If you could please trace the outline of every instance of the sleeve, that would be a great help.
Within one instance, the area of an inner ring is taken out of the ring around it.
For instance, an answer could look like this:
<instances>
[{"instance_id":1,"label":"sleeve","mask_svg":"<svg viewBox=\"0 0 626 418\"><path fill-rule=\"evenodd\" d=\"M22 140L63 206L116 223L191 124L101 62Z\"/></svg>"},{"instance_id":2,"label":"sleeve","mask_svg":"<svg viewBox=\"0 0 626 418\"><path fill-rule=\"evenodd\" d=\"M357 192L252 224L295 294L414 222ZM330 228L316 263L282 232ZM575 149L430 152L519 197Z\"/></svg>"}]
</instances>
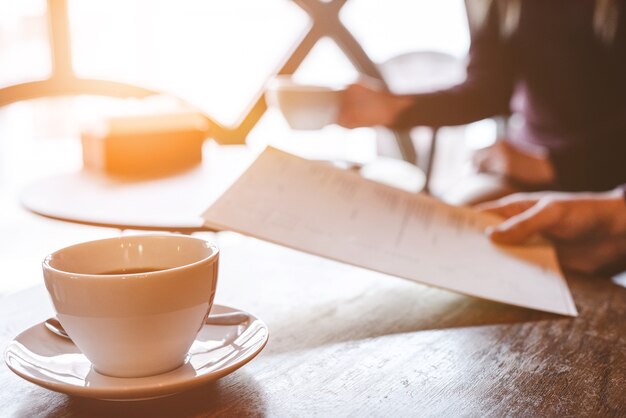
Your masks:
<instances>
[{"instance_id":1,"label":"sleeve","mask_svg":"<svg viewBox=\"0 0 626 418\"><path fill-rule=\"evenodd\" d=\"M568 191L604 191L612 189L623 183L626 179L626 164L624 164L624 156L626 152L626 141L620 141L618 135L614 142L600 144L590 143L576 144L572 146L557 148L550 150L549 158L554 168L556 178L555 185L558 189Z\"/></svg>"},{"instance_id":2,"label":"sleeve","mask_svg":"<svg viewBox=\"0 0 626 418\"><path fill-rule=\"evenodd\" d=\"M572 148L556 149L551 150L549 157L554 169L555 175L555 184L558 189L570 191L592 190L597 191L593 185L589 173L594 173L594 167L593 160L596 158L590 158L589 149L584 149L588 147L570 147Z\"/></svg>"},{"instance_id":3,"label":"sleeve","mask_svg":"<svg viewBox=\"0 0 626 418\"><path fill-rule=\"evenodd\" d=\"M451 88L430 93L412 95L413 104L400 114L392 126L400 129L418 125L433 126L459 125L469 123L489 117L509 113L509 105L513 88L515 67L510 40L500 35L498 13L496 9L497 2L493 2L485 22L481 27L472 32L466 81Z\"/></svg>"}]
</instances>

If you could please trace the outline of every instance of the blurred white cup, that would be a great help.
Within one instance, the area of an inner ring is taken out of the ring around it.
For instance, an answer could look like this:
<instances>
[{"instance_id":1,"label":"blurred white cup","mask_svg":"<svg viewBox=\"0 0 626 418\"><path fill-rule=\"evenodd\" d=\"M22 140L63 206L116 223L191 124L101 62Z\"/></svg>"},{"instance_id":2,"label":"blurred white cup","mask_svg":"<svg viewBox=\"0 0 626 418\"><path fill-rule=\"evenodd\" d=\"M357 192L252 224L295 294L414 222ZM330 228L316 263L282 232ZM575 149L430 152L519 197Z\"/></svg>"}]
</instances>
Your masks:
<instances>
[{"instance_id":1,"label":"blurred white cup","mask_svg":"<svg viewBox=\"0 0 626 418\"><path fill-rule=\"evenodd\" d=\"M276 107L281 111L290 127L299 130L315 130L331 124L336 123L344 89L324 86L302 84L295 81L289 76L277 76L268 83L266 96L267 104Z\"/></svg>"}]
</instances>

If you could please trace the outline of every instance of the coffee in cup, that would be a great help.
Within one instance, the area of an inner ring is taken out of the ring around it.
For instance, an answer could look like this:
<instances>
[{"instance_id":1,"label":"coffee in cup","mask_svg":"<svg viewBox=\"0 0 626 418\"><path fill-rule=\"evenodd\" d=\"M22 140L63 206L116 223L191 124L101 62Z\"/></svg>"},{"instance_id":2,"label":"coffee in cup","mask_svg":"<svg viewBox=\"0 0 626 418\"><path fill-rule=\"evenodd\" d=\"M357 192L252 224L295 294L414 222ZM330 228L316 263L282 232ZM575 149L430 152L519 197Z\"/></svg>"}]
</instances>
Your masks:
<instances>
[{"instance_id":1,"label":"coffee in cup","mask_svg":"<svg viewBox=\"0 0 626 418\"><path fill-rule=\"evenodd\" d=\"M156 235L127 236L82 243L59 250L46 257L43 263L44 280L59 320L66 332L99 373L117 377L138 377L159 374L175 369L183 364L187 353L211 308L217 285L219 252L216 246L198 238L169 234Z\"/></svg>"}]
</instances>

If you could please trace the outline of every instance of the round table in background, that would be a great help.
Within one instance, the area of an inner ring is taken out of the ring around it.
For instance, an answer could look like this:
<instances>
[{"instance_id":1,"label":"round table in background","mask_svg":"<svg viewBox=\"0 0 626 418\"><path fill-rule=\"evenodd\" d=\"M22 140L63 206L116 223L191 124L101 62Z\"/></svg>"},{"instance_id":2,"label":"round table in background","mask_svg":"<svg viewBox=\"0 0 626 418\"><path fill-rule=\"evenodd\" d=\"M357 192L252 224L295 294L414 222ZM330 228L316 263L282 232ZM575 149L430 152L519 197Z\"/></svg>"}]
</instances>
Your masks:
<instances>
[{"instance_id":1,"label":"round table in background","mask_svg":"<svg viewBox=\"0 0 626 418\"><path fill-rule=\"evenodd\" d=\"M25 188L19 196L24 207L36 214L63 221L122 229L167 231L183 233L190 233L210 230L203 225L202 213L247 167L256 155L244 146L218 147L205 154L203 164L172 176L139 180L117 177L86 170L58 174L38 180Z\"/></svg>"},{"instance_id":2,"label":"round table in background","mask_svg":"<svg viewBox=\"0 0 626 418\"><path fill-rule=\"evenodd\" d=\"M39 180L26 187L20 195L21 202L26 209L36 214L63 221L128 230L168 231L188 234L203 231L211 231L204 224L201 215L238 177L254 160L258 153L245 146L231 145L214 147L205 153L202 165L171 176L141 180L124 178L83 170L53 175ZM364 177L414 192L420 191L423 187L425 179L422 171L413 165L404 161L380 157L367 164L358 167Z\"/></svg>"}]
</instances>

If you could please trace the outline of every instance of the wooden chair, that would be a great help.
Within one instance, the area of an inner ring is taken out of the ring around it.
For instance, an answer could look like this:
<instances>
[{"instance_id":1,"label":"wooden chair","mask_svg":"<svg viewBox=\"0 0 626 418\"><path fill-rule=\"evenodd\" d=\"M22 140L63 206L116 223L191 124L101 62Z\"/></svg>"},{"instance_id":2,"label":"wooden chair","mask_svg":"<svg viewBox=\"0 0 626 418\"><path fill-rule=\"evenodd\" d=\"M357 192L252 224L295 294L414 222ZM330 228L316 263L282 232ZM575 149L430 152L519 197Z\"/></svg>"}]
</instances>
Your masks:
<instances>
[{"instance_id":1,"label":"wooden chair","mask_svg":"<svg viewBox=\"0 0 626 418\"><path fill-rule=\"evenodd\" d=\"M378 65L379 69L391 92L399 94L425 93L448 88L463 81L465 77L465 66L463 60L442 52L432 51L415 51L393 57ZM426 158L421 158L417 153L409 130L395 132L396 140L403 159L419 166L424 170L426 177L424 191L430 194L430 183L439 127L430 125L431 133L429 148Z\"/></svg>"},{"instance_id":2,"label":"wooden chair","mask_svg":"<svg viewBox=\"0 0 626 418\"><path fill-rule=\"evenodd\" d=\"M389 88L393 93L404 94L426 93L449 88L464 81L466 75L464 60L445 53L433 51L415 51L393 57L379 65L380 71ZM503 179L495 175L483 174L469 175L437 197L451 204L464 205L471 205L485 201L495 199L519 190ZM437 142L440 126L427 126L431 130L428 150L426 155L420 156L416 151L410 130L393 132L402 158L418 166L423 169L426 177L424 192L431 194L430 183L432 179L433 163L437 147ZM497 138L503 138L506 134L507 116L495 117L497 125Z\"/></svg>"}]
</instances>

